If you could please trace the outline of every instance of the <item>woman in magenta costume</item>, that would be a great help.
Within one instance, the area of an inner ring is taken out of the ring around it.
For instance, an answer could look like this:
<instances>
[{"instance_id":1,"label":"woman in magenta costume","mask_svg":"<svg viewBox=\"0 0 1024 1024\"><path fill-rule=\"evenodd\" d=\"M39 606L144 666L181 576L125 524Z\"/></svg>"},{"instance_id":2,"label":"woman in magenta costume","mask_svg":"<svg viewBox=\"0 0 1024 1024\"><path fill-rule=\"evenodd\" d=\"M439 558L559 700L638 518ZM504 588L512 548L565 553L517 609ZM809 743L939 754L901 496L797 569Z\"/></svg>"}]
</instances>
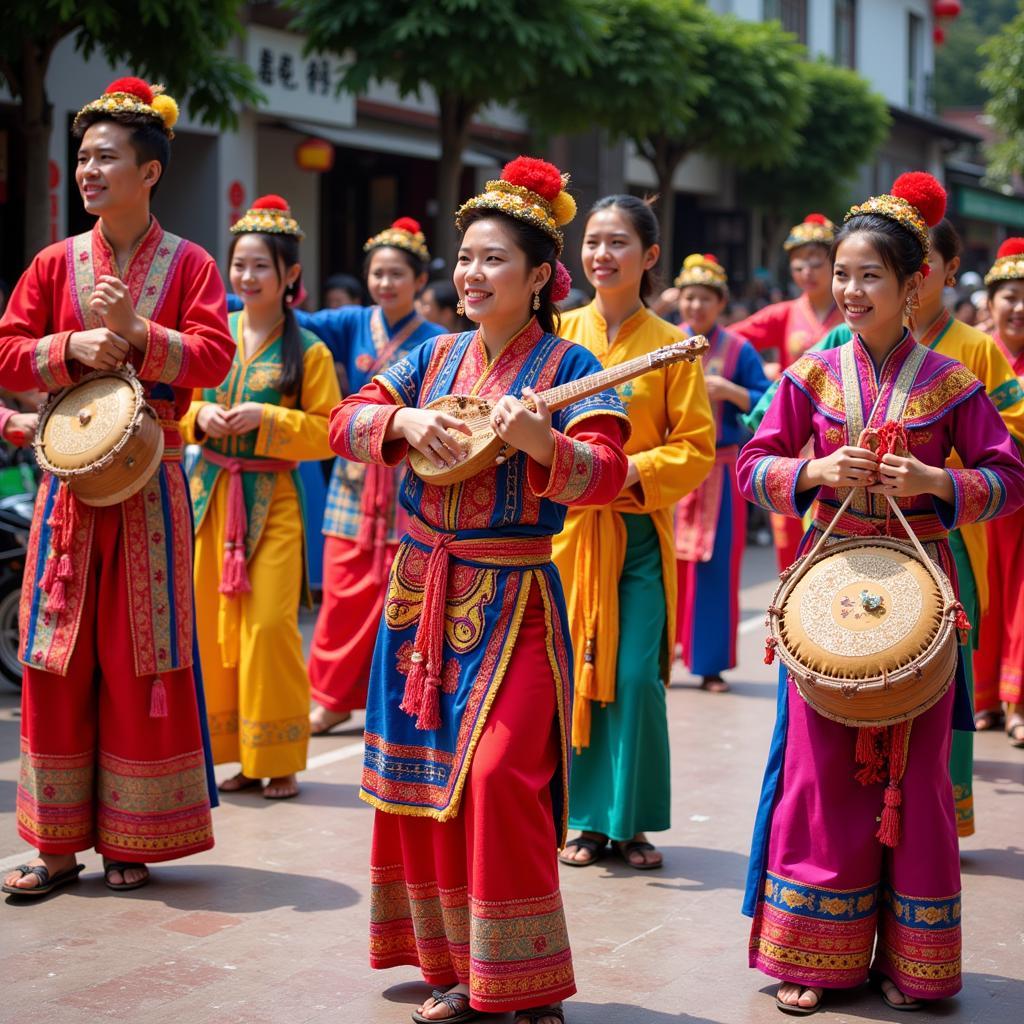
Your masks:
<instances>
[{"instance_id":1,"label":"woman in magenta costume","mask_svg":"<svg viewBox=\"0 0 1024 1024\"><path fill-rule=\"evenodd\" d=\"M415 1021L471 1021L486 1013L512 1013L515 1024L559 1024L565 1017L560 1003L576 990L559 886L556 850L565 841L572 657L561 582L551 559L552 543L571 505L605 505L620 493L628 466L621 446L629 430L624 408L612 390L575 401L551 415L538 393L599 371L602 365L585 347L557 338L554 302L568 293L568 275L556 260L564 242L561 228L576 210L556 167L521 157L459 210L456 221L463 236L453 277L467 315L480 329L430 340L341 403L332 416L330 440L344 458L396 467L412 446L436 465L454 464L460 449L452 434L462 422L425 406L447 394L478 395L495 402L490 424L514 452L466 481L438 487L407 473L399 496L410 522L394 562L371 670L361 796L376 808L371 854L371 966L413 965L438 989L413 1015ZM515 395L538 401L534 412Z\"/></svg>"},{"instance_id":2,"label":"woman in magenta costume","mask_svg":"<svg viewBox=\"0 0 1024 1024\"><path fill-rule=\"evenodd\" d=\"M753 917L748 963L782 982L775 999L784 1013L805 1014L820 1008L824 988L856 988L872 976L890 1006L905 1008L954 995L961 988L960 869L949 761L952 727L970 728L970 704L960 666L945 696L909 724L887 728L873 758L856 730L824 718L803 701L786 672L781 670L777 719L755 829L743 912ZM757 434L741 453L737 467L742 491L769 510L800 517L814 504L814 522L802 544L806 551L832 519L847 488L855 488L853 505L834 530L836 538L886 533L886 496L897 498L921 541L953 581L957 577L946 535L951 528L1012 512L1024 502L1024 468L1002 420L980 382L958 362L919 345L902 323L922 279L930 246L928 228L943 216L946 194L932 176L915 172L898 179L890 193L852 208L832 247L833 293L855 337L841 348L809 354L789 368ZM909 456L875 454L857 446L863 427L879 428L898 423L906 433ZM953 446L965 469L943 469Z\"/></svg>"},{"instance_id":3,"label":"woman in magenta costume","mask_svg":"<svg viewBox=\"0 0 1024 1024\"><path fill-rule=\"evenodd\" d=\"M979 728L991 728L999 725L1004 704L1006 731L1013 746L1024 748L1024 550L1024 513L1018 513L988 524L989 551L994 554L989 560L989 582L990 604L983 620L980 646L975 656L976 716ZM1000 246L995 263L985 278L995 329L994 337L1019 378L1024 382L1024 237L1009 238Z\"/></svg>"},{"instance_id":4,"label":"woman in magenta costume","mask_svg":"<svg viewBox=\"0 0 1024 1024\"><path fill-rule=\"evenodd\" d=\"M721 673L736 666L736 641L739 613L740 570L744 546L748 505L739 491L735 467L740 445L747 435L738 416L754 407L770 384L754 347L717 323L728 299L728 274L713 255L695 254L687 257L674 285L680 289L679 307L684 321L681 329L689 336L704 334L710 345L703 357L705 381L716 422L716 464L709 477L677 505L675 530L679 593L679 611L676 641L688 670L702 677L701 687L711 692L726 692L729 688Z\"/></svg>"},{"instance_id":5,"label":"woman in magenta costume","mask_svg":"<svg viewBox=\"0 0 1024 1024\"><path fill-rule=\"evenodd\" d=\"M732 332L751 342L760 353L771 348L779 353L779 363L765 367L772 380L803 355L831 330L842 322L842 316L832 297L829 252L835 233L835 225L821 213L809 213L803 221L792 228L784 244L789 261L791 278L802 294L795 299L769 305L730 327ZM780 571L792 564L803 533L801 523L787 516L772 514L771 520Z\"/></svg>"}]
</instances>

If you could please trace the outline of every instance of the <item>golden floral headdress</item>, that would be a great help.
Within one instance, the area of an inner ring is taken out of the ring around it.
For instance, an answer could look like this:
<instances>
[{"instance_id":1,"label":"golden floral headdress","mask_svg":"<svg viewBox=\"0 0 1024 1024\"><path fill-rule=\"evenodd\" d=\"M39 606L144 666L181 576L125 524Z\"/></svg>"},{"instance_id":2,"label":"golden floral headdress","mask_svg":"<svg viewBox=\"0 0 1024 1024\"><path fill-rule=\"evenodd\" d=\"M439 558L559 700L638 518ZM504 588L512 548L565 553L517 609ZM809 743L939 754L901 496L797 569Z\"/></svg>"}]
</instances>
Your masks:
<instances>
[{"instance_id":1,"label":"golden floral headdress","mask_svg":"<svg viewBox=\"0 0 1024 1024\"><path fill-rule=\"evenodd\" d=\"M807 215L801 223L796 225L791 229L783 247L786 252L790 252L804 245L811 244L819 244L830 248L835 236L835 224L821 213L812 213Z\"/></svg>"},{"instance_id":2,"label":"golden floral headdress","mask_svg":"<svg viewBox=\"0 0 1024 1024\"><path fill-rule=\"evenodd\" d=\"M927 275L927 262L931 249L929 228L939 223L945 214L947 195L940 183L931 175L925 172L910 172L899 176L893 184L889 194L869 198L863 203L853 206L844 218L844 222L858 215L875 214L888 218L912 232L920 243L925 253L921 270Z\"/></svg>"},{"instance_id":3,"label":"golden floral headdress","mask_svg":"<svg viewBox=\"0 0 1024 1024\"><path fill-rule=\"evenodd\" d=\"M230 229L231 234L261 233L290 235L300 239L304 238L304 233L292 215L287 201L279 195L269 194L255 200L252 206Z\"/></svg>"},{"instance_id":4,"label":"golden floral headdress","mask_svg":"<svg viewBox=\"0 0 1024 1024\"><path fill-rule=\"evenodd\" d=\"M390 227L369 238L362 249L368 253L374 249L384 247L394 247L408 251L424 264L430 263L430 255L421 226L418 221L410 217L401 217L393 222Z\"/></svg>"},{"instance_id":5,"label":"golden floral headdress","mask_svg":"<svg viewBox=\"0 0 1024 1024\"><path fill-rule=\"evenodd\" d=\"M91 120L90 115L101 114L115 121L120 120L119 115L141 116L151 118L167 135L170 140L174 138L173 128L179 118L179 109L175 100L164 92L161 85L150 85L137 77L124 77L112 82L103 95L87 104L76 114L72 129L75 133L83 120Z\"/></svg>"},{"instance_id":6,"label":"golden floral headdress","mask_svg":"<svg viewBox=\"0 0 1024 1024\"><path fill-rule=\"evenodd\" d=\"M505 165L500 179L488 181L484 192L466 201L456 213L455 224L460 231L464 230L464 217L470 211L476 209L488 209L500 212L538 228L551 237L555 243L557 255L561 255L564 245L563 227L572 221L576 213L576 202L568 192L569 174L563 175L552 163L534 158L521 156Z\"/></svg>"},{"instance_id":7,"label":"golden floral headdress","mask_svg":"<svg viewBox=\"0 0 1024 1024\"><path fill-rule=\"evenodd\" d=\"M691 254L686 258L680 271L674 282L676 288L683 288L690 285L702 285L723 293L728 287L728 280L726 272L713 254Z\"/></svg>"},{"instance_id":8,"label":"golden floral headdress","mask_svg":"<svg viewBox=\"0 0 1024 1024\"><path fill-rule=\"evenodd\" d=\"M1024 237L1019 237L1006 238L999 248L996 259L983 281L986 287L996 283L1017 280L1024 280Z\"/></svg>"}]
</instances>

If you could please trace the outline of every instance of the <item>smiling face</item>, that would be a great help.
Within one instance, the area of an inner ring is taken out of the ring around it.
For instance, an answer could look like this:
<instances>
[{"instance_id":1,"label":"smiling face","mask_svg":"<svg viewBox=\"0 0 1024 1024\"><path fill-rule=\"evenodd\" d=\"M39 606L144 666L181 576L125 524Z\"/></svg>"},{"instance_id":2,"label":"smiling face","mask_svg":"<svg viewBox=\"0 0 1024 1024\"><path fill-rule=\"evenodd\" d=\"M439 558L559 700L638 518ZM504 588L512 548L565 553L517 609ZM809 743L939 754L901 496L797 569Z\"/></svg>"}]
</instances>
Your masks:
<instances>
[{"instance_id":1,"label":"smiling face","mask_svg":"<svg viewBox=\"0 0 1024 1024\"><path fill-rule=\"evenodd\" d=\"M139 163L137 153L131 141L132 129L111 121L101 121L89 127L84 134L79 148L75 178L86 212L99 216L110 216L132 211L148 203L150 194L161 174L161 164L155 160Z\"/></svg>"},{"instance_id":2,"label":"smiling face","mask_svg":"<svg viewBox=\"0 0 1024 1024\"><path fill-rule=\"evenodd\" d=\"M230 285L250 313L282 309L282 302L286 288L296 280L301 272L301 266L297 263L288 269L277 263L265 237L258 234L243 234L237 238L232 252L229 269Z\"/></svg>"},{"instance_id":3,"label":"smiling face","mask_svg":"<svg viewBox=\"0 0 1024 1024\"><path fill-rule=\"evenodd\" d=\"M808 295L813 301L827 299L830 293L831 281L831 269L829 264L828 251L824 246L817 244L807 244L792 250L789 260L792 279L803 295Z\"/></svg>"},{"instance_id":4,"label":"smiling face","mask_svg":"<svg viewBox=\"0 0 1024 1024\"><path fill-rule=\"evenodd\" d=\"M426 275L415 272L403 252L393 247L382 247L372 251L367 268L367 286L373 303L380 306L388 320L393 322L412 311L416 294L426 282Z\"/></svg>"},{"instance_id":5,"label":"smiling face","mask_svg":"<svg viewBox=\"0 0 1024 1024\"><path fill-rule=\"evenodd\" d=\"M490 322L501 326L524 323L529 319L533 294L543 288L550 276L551 269L547 262L536 268L529 268L525 252L517 245L513 233L498 217L475 220L468 227L461 243L453 276L455 286L464 303L465 315L474 322L484 325Z\"/></svg>"},{"instance_id":6,"label":"smiling face","mask_svg":"<svg viewBox=\"0 0 1024 1024\"><path fill-rule=\"evenodd\" d=\"M1000 284L995 291L989 303L996 330L1002 340L1014 354L1019 354L1024 348L1024 281L1016 280Z\"/></svg>"},{"instance_id":7,"label":"smiling face","mask_svg":"<svg viewBox=\"0 0 1024 1024\"><path fill-rule=\"evenodd\" d=\"M894 270L887 266L866 232L856 231L841 242L836 253L832 283L833 297L849 326L866 340L890 341L901 334L907 297L920 286L924 275L917 271L901 285Z\"/></svg>"},{"instance_id":8,"label":"smiling face","mask_svg":"<svg viewBox=\"0 0 1024 1024\"><path fill-rule=\"evenodd\" d=\"M681 290L679 298L679 311L684 322L697 334L707 334L712 331L727 302L726 295L713 288L702 285L687 285Z\"/></svg>"},{"instance_id":9,"label":"smiling face","mask_svg":"<svg viewBox=\"0 0 1024 1024\"><path fill-rule=\"evenodd\" d=\"M652 268L657 262L659 255L659 245L654 245L646 249L627 215L615 206L598 209L587 221L581 255L585 275L592 286L600 293L626 293L639 295L644 271Z\"/></svg>"}]
</instances>

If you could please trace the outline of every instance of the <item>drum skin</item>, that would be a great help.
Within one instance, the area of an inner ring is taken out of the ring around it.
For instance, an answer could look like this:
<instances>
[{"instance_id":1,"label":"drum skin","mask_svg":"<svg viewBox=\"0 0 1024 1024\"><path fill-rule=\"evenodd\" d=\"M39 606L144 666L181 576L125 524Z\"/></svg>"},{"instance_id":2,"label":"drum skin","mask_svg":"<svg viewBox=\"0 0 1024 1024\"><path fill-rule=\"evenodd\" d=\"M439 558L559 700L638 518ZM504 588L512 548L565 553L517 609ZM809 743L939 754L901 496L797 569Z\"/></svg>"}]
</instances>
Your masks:
<instances>
[{"instance_id":1,"label":"drum skin","mask_svg":"<svg viewBox=\"0 0 1024 1024\"><path fill-rule=\"evenodd\" d=\"M101 507L119 503L142 489L158 468L164 449L163 431L154 412L145 402L141 384L126 372L94 373L55 395L43 410L35 447L41 467L66 482L77 498L87 504Z\"/></svg>"},{"instance_id":2,"label":"drum skin","mask_svg":"<svg viewBox=\"0 0 1024 1024\"><path fill-rule=\"evenodd\" d=\"M826 546L810 564L797 563L790 577L781 584L769 611L769 624L779 652L803 698L823 716L850 726L884 726L914 718L939 700L952 681L956 667L958 636L955 626L957 603L950 582L935 564L925 565L917 551L905 542L887 538L853 538Z\"/></svg>"}]
</instances>

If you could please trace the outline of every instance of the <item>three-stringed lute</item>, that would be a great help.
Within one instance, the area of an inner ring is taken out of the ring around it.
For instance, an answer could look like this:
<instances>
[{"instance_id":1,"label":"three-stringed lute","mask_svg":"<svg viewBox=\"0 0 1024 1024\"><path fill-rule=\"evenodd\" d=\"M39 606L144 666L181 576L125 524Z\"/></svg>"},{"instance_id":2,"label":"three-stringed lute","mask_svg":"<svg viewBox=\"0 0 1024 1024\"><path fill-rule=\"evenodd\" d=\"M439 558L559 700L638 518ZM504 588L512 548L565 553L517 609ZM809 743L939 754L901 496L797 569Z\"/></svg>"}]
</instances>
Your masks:
<instances>
[{"instance_id":1,"label":"three-stringed lute","mask_svg":"<svg viewBox=\"0 0 1024 1024\"><path fill-rule=\"evenodd\" d=\"M490 399L467 395L445 395L429 403L426 408L447 414L462 421L472 430L471 435L447 431L452 449L463 451L467 457L452 466L438 467L418 451L410 449L409 462L414 473L426 482L438 486L449 485L471 478L501 458L508 457L513 451L492 429L490 419L494 404ZM708 341L704 335L697 336L676 342L616 366L606 368L582 378L556 386L539 393L549 409L553 412L578 400L596 394L663 366L682 361L693 361L708 349Z\"/></svg>"}]
</instances>

